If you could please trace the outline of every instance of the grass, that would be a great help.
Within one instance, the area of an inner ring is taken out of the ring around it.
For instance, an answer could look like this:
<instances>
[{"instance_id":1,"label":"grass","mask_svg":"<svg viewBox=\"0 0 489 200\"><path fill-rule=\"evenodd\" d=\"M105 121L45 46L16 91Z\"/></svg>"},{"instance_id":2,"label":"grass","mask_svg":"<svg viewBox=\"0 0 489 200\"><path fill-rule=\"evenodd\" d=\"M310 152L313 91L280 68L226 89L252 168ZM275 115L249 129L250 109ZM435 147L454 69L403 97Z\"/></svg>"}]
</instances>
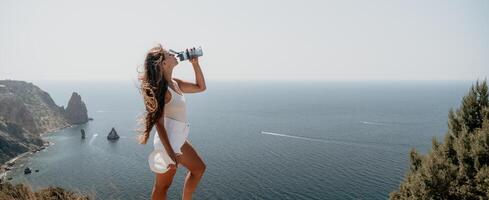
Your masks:
<instances>
[{"instance_id":1,"label":"grass","mask_svg":"<svg viewBox=\"0 0 489 200\"><path fill-rule=\"evenodd\" d=\"M51 187L43 188L37 191L33 191L31 185L21 183L16 185L12 185L12 184L8 182L0 183L0 200L88 200L95 199L95 195L86 193L69 191L60 187Z\"/></svg>"}]
</instances>

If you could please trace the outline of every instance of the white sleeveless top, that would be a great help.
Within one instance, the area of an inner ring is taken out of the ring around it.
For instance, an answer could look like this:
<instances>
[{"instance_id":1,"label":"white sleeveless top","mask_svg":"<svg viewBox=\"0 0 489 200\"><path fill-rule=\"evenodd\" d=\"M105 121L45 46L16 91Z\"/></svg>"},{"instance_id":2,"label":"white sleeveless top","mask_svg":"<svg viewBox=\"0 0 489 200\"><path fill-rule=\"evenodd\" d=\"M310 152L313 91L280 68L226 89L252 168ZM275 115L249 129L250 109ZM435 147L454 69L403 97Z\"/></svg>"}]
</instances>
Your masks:
<instances>
[{"instance_id":1,"label":"white sleeveless top","mask_svg":"<svg viewBox=\"0 0 489 200\"><path fill-rule=\"evenodd\" d=\"M170 87L168 85L168 90L169 90L171 94L171 98L169 102L165 104L164 109L164 116L180 121L185 122L187 122L186 107L186 102L182 91L182 95L181 95L176 92Z\"/></svg>"}]
</instances>

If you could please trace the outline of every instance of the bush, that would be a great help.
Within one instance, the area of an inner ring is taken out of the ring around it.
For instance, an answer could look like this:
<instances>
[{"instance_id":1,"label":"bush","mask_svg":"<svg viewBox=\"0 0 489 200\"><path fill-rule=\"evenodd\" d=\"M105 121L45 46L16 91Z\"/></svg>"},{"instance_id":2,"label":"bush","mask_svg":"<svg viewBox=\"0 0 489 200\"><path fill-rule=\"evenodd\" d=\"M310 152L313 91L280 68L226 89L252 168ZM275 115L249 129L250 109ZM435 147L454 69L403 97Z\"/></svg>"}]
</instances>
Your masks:
<instances>
[{"instance_id":1,"label":"bush","mask_svg":"<svg viewBox=\"0 0 489 200\"><path fill-rule=\"evenodd\" d=\"M434 137L432 143L432 149L425 155L421 155L413 148L410 153L410 166L404 181L400 185L399 190L390 193L390 199L396 200L407 199L489 199L489 112L488 89L487 81L485 80L481 83L477 82L470 89L468 93L463 98L460 108L455 111L453 109L449 111L448 118L448 131L445 135L443 143L439 143Z\"/></svg>"},{"instance_id":2,"label":"bush","mask_svg":"<svg viewBox=\"0 0 489 200\"><path fill-rule=\"evenodd\" d=\"M13 185L8 182L0 183L0 200L87 200L91 199L87 196L69 191L59 187L50 187L42 189L34 193L28 185L22 184Z\"/></svg>"}]
</instances>

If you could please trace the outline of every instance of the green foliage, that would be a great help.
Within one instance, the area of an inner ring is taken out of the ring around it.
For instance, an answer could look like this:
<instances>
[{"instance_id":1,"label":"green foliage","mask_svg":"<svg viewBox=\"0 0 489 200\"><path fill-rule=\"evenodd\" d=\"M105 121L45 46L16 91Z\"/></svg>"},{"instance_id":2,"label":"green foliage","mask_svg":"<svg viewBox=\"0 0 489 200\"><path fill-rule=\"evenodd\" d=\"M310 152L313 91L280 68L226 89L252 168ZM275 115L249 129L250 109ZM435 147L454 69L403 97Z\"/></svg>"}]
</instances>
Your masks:
<instances>
[{"instance_id":1,"label":"green foliage","mask_svg":"<svg viewBox=\"0 0 489 200\"><path fill-rule=\"evenodd\" d=\"M395 191L390 194L390 199L396 200L407 199L478 199L489 199L489 109L488 86L486 80L481 83L477 81L463 98L460 108L455 111L453 109L449 111L448 118L448 131L445 136L443 143L439 143L435 138L433 138L431 151L425 155L421 155L412 149L410 153L410 167L406 175L405 179L400 185L399 190Z\"/></svg>"}]
</instances>

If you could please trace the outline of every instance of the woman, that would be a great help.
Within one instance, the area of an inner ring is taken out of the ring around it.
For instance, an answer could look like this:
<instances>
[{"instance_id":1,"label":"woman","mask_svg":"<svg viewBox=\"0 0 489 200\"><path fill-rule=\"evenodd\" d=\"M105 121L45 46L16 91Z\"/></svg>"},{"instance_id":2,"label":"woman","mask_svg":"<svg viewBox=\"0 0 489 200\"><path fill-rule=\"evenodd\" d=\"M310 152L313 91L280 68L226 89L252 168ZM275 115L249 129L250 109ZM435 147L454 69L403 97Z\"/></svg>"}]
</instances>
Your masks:
<instances>
[{"instance_id":1,"label":"woman","mask_svg":"<svg viewBox=\"0 0 489 200\"><path fill-rule=\"evenodd\" d=\"M152 199L166 199L167 193L177 169L178 165L181 164L188 169L186 177L182 196L184 200L192 199L192 194L195 190L204 173L206 166L201 158L187 139L188 135L189 125L187 121L184 93L195 93L204 91L206 88L204 77L197 57L189 59L194 69L196 82L192 83L172 77L173 70L177 66L178 62L174 55L169 52L160 45L149 50L146 56L144 66L144 73L140 76L141 86L141 91L147 111L142 119L143 126L139 139L141 144L146 144L153 126L157 127L154 139L155 150L158 145L163 147L174 164L170 164L168 170L163 173L155 173L156 175L152 193ZM184 128L179 129L173 127L182 127L182 124Z\"/></svg>"}]
</instances>

